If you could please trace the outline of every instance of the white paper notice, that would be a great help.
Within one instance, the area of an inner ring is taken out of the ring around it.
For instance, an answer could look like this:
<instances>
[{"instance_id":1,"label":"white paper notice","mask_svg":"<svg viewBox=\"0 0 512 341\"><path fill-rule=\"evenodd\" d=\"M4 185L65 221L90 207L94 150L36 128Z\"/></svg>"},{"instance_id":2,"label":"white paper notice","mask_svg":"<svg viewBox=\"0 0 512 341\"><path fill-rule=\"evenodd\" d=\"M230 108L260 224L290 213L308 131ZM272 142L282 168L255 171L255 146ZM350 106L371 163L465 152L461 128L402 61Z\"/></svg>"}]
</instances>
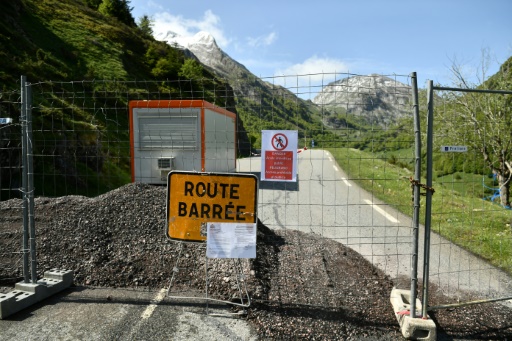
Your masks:
<instances>
[{"instance_id":1,"label":"white paper notice","mask_svg":"<svg viewBox=\"0 0 512 341\"><path fill-rule=\"evenodd\" d=\"M256 224L252 223L247 224L241 223L220 223L207 223L207 247L206 254L208 258L256 258Z\"/></svg>"}]
</instances>

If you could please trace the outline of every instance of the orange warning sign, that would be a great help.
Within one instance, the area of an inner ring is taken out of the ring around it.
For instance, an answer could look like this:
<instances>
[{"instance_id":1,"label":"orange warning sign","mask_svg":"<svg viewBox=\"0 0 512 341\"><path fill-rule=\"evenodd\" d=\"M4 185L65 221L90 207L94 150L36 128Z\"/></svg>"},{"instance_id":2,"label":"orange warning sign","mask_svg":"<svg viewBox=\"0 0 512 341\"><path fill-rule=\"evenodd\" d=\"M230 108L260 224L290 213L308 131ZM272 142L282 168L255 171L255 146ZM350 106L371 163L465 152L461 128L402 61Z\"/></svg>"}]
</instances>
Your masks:
<instances>
[{"instance_id":1,"label":"orange warning sign","mask_svg":"<svg viewBox=\"0 0 512 341\"><path fill-rule=\"evenodd\" d=\"M172 239L197 242L206 241L206 222L256 223L258 177L252 174L206 173L172 171L168 176L167 208L166 212L167 222L167 236Z\"/></svg>"}]
</instances>

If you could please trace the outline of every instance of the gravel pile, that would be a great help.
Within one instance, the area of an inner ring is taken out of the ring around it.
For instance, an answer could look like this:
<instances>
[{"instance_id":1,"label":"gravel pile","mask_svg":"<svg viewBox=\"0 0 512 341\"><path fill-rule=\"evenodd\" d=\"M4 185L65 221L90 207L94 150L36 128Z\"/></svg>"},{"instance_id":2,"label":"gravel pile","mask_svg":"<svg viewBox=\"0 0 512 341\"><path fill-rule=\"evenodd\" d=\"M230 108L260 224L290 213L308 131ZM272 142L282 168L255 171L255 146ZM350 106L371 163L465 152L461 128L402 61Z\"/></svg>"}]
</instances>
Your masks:
<instances>
[{"instance_id":1,"label":"gravel pile","mask_svg":"<svg viewBox=\"0 0 512 341\"><path fill-rule=\"evenodd\" d=\"M394 282L352 250L330 239L290 230L273 231L258 222L257 259L242 262L248 291L253 301L247 312L247 317L263 339L354 340L393 340L402 339L389 299ZM36 198L37 256L40 275L49 268L69 269L75 272L74 284L78 286L168 288L178 254L181 259L172 289L190 292L204 293L204 244L182 244L171 241L165 236L165 214L166 188L140 184L130 184L95 198L72 196L57 198ZM432 314L438 326L439 340L488 339L504 340L512 339L512 312L498 304L486 304L442 311ZM230 260L209 260L209 293L213 299L235 300L239 297L236 284L237 277ZM19 233L21 222L21 203L18 199L0 202L0 235L12 237ZM0 285L11 284L20 279L19 269L0 268ZM432 299L445 303L449 300L433 290ZM0 264L9 264L8 255L0 253Z\"/></svg>"}]
</instances>

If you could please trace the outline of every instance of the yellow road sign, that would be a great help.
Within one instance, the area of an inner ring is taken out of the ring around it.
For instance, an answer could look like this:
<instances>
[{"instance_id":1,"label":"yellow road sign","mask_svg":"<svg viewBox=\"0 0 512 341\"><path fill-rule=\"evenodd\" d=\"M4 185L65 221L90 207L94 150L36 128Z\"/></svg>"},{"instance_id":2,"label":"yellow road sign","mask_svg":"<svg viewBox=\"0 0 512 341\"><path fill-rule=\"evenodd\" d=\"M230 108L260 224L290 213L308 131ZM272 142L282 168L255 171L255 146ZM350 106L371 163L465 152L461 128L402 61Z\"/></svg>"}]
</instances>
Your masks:
<instances>
[{"instance_id":1,"label":"yellow road sign","mask_svg":"<svg viewBox=\"0 0 512 341\"><path fill-rule=\"evenodd\" d=\"M167 223L167 236L172 239L197 242L206 241L206 222L256 223L258 178L251 174L229 173L200 173L194 172L172 171L168 176L167 207L166 211Z\"/></svg>"}]
</instances>

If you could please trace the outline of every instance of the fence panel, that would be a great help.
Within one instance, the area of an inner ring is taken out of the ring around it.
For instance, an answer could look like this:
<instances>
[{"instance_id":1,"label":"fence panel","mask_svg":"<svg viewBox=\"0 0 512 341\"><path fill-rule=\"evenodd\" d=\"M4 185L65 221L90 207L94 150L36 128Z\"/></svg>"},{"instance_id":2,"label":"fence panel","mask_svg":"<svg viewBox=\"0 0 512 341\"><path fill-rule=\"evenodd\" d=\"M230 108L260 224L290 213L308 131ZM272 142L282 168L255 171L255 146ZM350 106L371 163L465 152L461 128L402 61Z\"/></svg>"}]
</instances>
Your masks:
<instances>
[{"instance_id":1,"label":"fence panel","mask_svg":"<svg viewBox=\"0 0 512 341\"><path fill-rule=\"evenodd\" d=\"M512 239L510 224L510 205L507 194L510 180L510 170L507 165L510 155L509 145L510 114L505 101L505 91L500 94L485 90L451 89L431 86L433 102L433 126L432 185L435 190L432 203L430 252L430 269L428 279L431 285L430 296L448 295L445 301L431 309L451 305L458 306L477 301L505 300L512 297L511 257Z\"/></svg>"},{"instance_id":2,"label":"fence panel","mask_svg":"<svg viewBox=\"0 0 512 341\"><path fill-rule=\"evenodd\" d=\"M130 154L129 100L205 100L238 115L238 147L237 172L261 173L261 130L298 130L298 182L260 182L258 201L258 219L273 233L268 250L280 250L270 288L261 288L267 298L291 304L312 304L338 308L348 305L345 297L339 297L340 290L351 280L352 295L366 300L365 291L376 285L388 293L392 285L408 289L410 284L411 258L411 218L413 210L410 181L414 173L414 143L412 94L409 76L364 76L348 74L323 74L301 76L264 78L248 89L247 80L232 80L233 89L213 80L164 81L93 81L32 83L34 176L36 203L36 223L44 226L43 244L38 250L43 267L74 265L69 258L56 260L43 252L61 252L52 236L64 235L66 248L76 245L73 251L83 257L75 275L77 284L105 284L96 277L103 272L117 278L121 275L112 269L123 257L124 269L133 275L129 280L148 285L160 285L171 276L168 269L162 270L159 280L148 283L137 277L137 258L134 253L142 239L130 241L130 233L118 234L114 231L145 230L144 244L156 231L163 236L165 197L157 209L144 207L139 201L146 189L130 188L129 196L115 207L99 205L101 200L114 200L119 193L115 190L130 183L133 160ZM149 227L137 225L137 210L161 213ZM160 251L158 265L172 269L171 261L175 251L167 248L165 259ZM78 217L73 215L81 203L89 203L95 210ZM48 205L65 219L57 221L48 218L49 214L38 210ZM352 274L336 272L342 259L351 264ZM107 243L123 241L122 252ZM385 275L389 276L387 285L381 283ZM64 197L51 202L47 197ZM103 211L109 214L95 219ZM165 155L156 153L151 156L157 158ZM105 231L95 224L105 224ZM101 236L93 235L101 230ZM382 304L390 304L387 298Z\"/></svg>"},{"instance_id":3,"label":"fence panel","mask_svg":"<svg viewBox=\"0 0 512 341\"><path fill-rule=\"evenodd\" d=\"M10 288L11 284L23 278L23 208L21 186L22 163L21 158L22 151L21 138L20 107L20 90L0 92L0 218L0 292ZM11 205L7 206L3 204L6 199L11 199Z\"/></svg>"}]
</instances>

